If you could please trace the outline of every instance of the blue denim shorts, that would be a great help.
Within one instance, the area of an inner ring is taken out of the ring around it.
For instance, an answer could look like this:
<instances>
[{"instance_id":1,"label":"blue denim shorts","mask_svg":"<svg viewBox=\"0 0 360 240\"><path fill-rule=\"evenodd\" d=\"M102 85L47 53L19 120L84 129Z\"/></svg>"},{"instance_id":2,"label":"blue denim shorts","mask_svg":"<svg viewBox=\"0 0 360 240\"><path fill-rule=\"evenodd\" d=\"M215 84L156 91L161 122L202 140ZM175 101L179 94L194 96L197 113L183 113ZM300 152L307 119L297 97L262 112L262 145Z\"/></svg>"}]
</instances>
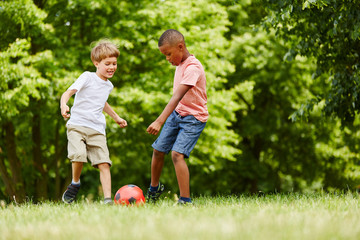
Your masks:
<instances>
[{"instance_id":1,"label":"blue denim shorts","mask_svg":"<svg viewBox=\"0 0 360 240\"><path fill-rule=\"evenodd\" d=\"M191 152L195 146L198 140L200 135L204 128L207 122L202 122L196 119L194 116L190 115L183 117L175 111L173 111L166 121L161 131L160 135L152 145L153 148L161 152L168 153L172 150L182 154L184 154L185 158L189 158Z\"/></svg>"}]
</instances>

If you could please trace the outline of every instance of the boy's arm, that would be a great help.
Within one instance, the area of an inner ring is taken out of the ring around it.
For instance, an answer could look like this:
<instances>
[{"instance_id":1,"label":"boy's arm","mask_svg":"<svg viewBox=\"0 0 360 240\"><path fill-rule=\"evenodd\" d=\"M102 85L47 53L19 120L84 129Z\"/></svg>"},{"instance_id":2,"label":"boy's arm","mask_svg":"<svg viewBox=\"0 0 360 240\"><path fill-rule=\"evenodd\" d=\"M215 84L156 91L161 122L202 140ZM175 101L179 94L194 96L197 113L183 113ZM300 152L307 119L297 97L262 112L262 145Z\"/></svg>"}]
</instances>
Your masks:
<instances>
[{"instance_id":1,"label":"boy's arm","mask_svg":"<svg viewBox=\"0 0 360 240\"><path fill-rule=\"evenodd\" d=\"M69 112L70 110L68 105L67 104L67 103L71 96L75 94L78 91L75 89L70 89L72 90L68 90L63 93L60 100L61 115L63 116L65 120L69 118L70 116Z\"/></svg>"},{"instance_id":2,"label":"boy's arm","mask_svg":"<svg viewBox=\"0 0 360 240\"><path fill-rule=\"evenodd\" d=\"M164 123L166 120L175 109L180 101L186 93L188 90L192 88L192 86L188 85L180 84L170 100L163 111L157 119L147 128L147 132L151 134L156 135L160 131L161 127Z\"/></svg>"},{"instance_id":3,"label":"boy's arm","mask_svg":"<svg viewBox=\"0 0 360 240\"><path fill-rule=\"evenodd\" d=\"M126 127L127 125L127 121L119 117L118 115L112 108L108 103L109 102L106 102L104 107L103 110L105 112L111 117L113 118L118 125L122 128Z\"/></svg>"}]
</instances>

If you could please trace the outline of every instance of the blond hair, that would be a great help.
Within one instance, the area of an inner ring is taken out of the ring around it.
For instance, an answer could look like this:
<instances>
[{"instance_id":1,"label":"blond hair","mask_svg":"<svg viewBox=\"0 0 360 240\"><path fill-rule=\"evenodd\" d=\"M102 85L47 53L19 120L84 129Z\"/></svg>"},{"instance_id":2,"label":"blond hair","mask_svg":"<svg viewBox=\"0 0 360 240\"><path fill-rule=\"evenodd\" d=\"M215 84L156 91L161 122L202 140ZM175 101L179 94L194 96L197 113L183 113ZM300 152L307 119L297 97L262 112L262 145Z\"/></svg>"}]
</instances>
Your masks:
<instances>
[{"instance_id":1,"label":"blond hair","mask_svg":"<svg viewBox=\"0 0 360 240\"><path fill-rule=\"evenodd\" d=\"M108 57L115 57L117 58L120 54L120 53L116 45L108 40L104 39L105 40L101 40L92 48L91 53L91 60L94 62L102 62L100 61Z\"/></svg>"}]
</instances>

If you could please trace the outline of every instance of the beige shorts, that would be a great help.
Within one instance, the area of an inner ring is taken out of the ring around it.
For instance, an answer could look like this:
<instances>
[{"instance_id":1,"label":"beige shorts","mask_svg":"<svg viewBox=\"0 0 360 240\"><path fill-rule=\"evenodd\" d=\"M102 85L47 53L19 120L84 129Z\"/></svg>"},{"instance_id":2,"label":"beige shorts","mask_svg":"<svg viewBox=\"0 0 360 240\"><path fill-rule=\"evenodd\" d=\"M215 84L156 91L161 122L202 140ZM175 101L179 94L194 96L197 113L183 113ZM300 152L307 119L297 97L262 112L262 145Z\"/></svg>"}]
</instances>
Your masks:
<instances>
[{"instance_id":1,"label":"beige shorts","mask_svg":"<svg viewBox=\"0 0 360 240\"><path fill-rule=\"evenodd\" d=\"M81 126L67 125L68 151L68 158L73 162L87 162L88 158L92 166L97 167L97 165L103 163L108 163L111 167L112 163L109 157L109 152L107 146L106 136L99 132L90 128Z\"/></svg>"}]
</instances>

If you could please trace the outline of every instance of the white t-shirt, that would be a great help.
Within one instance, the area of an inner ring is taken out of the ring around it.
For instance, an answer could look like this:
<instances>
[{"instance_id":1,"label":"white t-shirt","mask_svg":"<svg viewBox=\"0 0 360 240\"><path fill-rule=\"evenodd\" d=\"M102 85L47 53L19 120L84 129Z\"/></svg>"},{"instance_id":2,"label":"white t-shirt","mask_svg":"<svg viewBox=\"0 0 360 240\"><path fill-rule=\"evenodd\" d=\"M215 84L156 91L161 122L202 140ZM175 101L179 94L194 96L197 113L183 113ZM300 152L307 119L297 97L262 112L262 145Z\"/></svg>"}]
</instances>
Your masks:
<instances>
[{"instance_id":1,"label":"white t-shirt","mask_svg":"<svg viewBox=\"0 0 360 240\"><path fill-rule=\"evenodd\" d=\"M109 95L113 88L113 84L108 80L104 80L97 76L95 72L85 72L67 89L69 90L76 89L77 91L75 95L74 104L71 109L71 116L66 125L74 125L88 127L100 132L105 135L106 122L105 117L103 113L103 109L107 100Z\"/></svg>"}]
</instances>

